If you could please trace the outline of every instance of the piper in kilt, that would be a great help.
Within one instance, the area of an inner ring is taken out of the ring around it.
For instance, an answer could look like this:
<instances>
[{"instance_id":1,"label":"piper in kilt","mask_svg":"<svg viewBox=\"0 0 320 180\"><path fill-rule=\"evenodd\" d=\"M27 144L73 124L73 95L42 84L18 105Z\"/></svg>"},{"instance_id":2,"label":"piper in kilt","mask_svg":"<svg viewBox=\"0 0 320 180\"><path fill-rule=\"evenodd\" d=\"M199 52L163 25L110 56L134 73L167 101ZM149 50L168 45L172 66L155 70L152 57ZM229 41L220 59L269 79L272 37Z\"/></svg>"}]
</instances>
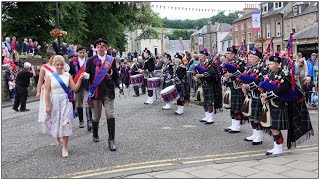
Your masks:
<instances>
[{"instance_id":1,"label":"piper in kilt","mask_svg":"<svg viewBox=\"0 0 320 180\"><path fill-rule=\"evenodd\" d=\"M241 110L243 103L244 99L244 95L241 89L241 82L236 80L236 79L245 69L245 62L236 57L237 51L237 50L234 45L231 47L227 48L227 50L226 55L230 62L230 64L223 64L223 68L229 72L224 75L224 81L228 81L230 77L233 84L231 88L231 106L230 115L232 120L232 124L230 127L223 129L227 132L232 133L236 133L240 132L240 125L244 118L242 113Z\"/></svg>"},{"instance_id":2,"label":"piper in kilt","mask_svg":"<svg viewBox=\"0 0 320 180\"><path fill-rule=\"evenodd\" d=\"M201 80L201 85L203 89L204 101L203 106L205 113L205 118L199 121L201 122L205 122L205 124L210 124L214 123L213 117L214 101L214 87L212 75L214 72L214 65L212 60L207 60L206 57L209 53L205 53L200 56L200 65L198 65L194 68L199 72L195 75L194 80L196 81Z\"/></svg>"},{"instance_id":3,"label":"piper in kilt","mask_svg":"<svg viewBox=\"0 0 320 180\"><path fill-rule=\"evenodd\" d=\"M270 56L268 65L271 72L267 79L259 84L259 88L268 91L261 95L261 100L262 104L269 103L270 108L271 122L271 127L266 129L270 129L273 136L274 142L274 148L271 150L266 152L266 155L277 154L283 153L283 145L284 139L280 131L288 129L287 138L287 148L290 149L293 145L295 148L296 142L300 143L310 138L311 135L314 135L312 126L310 120L309 114L304 100L303 95L299 87L295 85L295 81L292 77L293 73L289 71L288 65L290 65L290 68L294 68L292 60L288 57L280 58L278 53L274 56ZM285 63L286 59L290 64Z\"/></svg>"},{"instance_id":4,"label":"piper in kilt","mask_svg":"<svg viewBox=\"0 0 320 180\"><path fill-rule=\"evenodd\" d=\"M220 59L220 55L216 55L213 60L214 67L213 78L214 100L214 113L216 114L217 111L222 112L223 112L222 107L222 91L221 74L221 70L222 70L220 65L221 65Z\"/></svg>"},{"instance_id":5,"label":"piper in kilt","mask_svg":"<svg viewBox=\"0 0 320 180\"><path fill-rule=\"evenodd\" d=\"M187 71L186 64L189 62L185 59L186 60L182 61L182 56L178 54L176 54L175 57L175 64L177 68L176 68L174 81L177 88L178 94L179 92L179 97L177 100L178 109L175 113L175 114L182 115L184 112L184 107L185 103L189 100L189 95L187 89L188 88L190 88L187 85Z\"/></svg>"},{"instance_id":6,"label":"piper in kilt","mask_svg":"<svg viewBox=\"0 0 320 180\"><path fill-rule=\"evenodd\" d=\"M169 86L173 84L173 83L172 79L174 74L173 70L173 66L174 66L172 62L171 57L169 54L165 54L163 58L163 66L161 72L160 77L163 77L163 80L162 89L164 89ZM163 107L161 108L164 110L170 110L171 108L171 103L165 103L167 104Z\"/></svg>"},{"instance_id":7,"label":"piper in kilt","mask_svg":"<svg viewBox=\"0 0 320 180\"><path fill-rule=\"evenodd\" d=\"M87 125L87 130L91 132L92 126L92 113L91 109L88 105L87 102L88 96L88 92L89 84L87 79L83 78L81 85L77 92L75 92L75 101L77 109L77 113L79 118L79 126L80 128L84 128L83 112L83 108L84 106L86 111ZM72 76L76 84L78 78L75 77L78 76L83 72L81 71L85 72L86 62L87 62L86 57L87 53L86 52L86 48L82 46L76 50L77 54L77 57L73 58L69 63L70 68L69 72ZM83 68L82 70L80 69Z\"/></svg>"},{"instance_id":8,"label":"piper in kilt","mask_svg":"<svg viewBox=\"0 0 320 180\"><path fill-rule=\"evenodd\" d=\"M263 77L266 73L265 66L263 62L261 61L262 55L261 51L260 53L257 49L253 51L252 51L248 58L249 58L250 65L246 70L246 71L237 78L243 82L242 89L243 93L250 97L251 103L251 107L248 107L250 103L246 104L244 103L243 111L244 115L245 115L249 116L251 124L253 130L253 134L250 136L243 139L246 141L252 141L252 145L257 145L262 144L263 136L263 132L260 128L260 124L258 120L260 117L262 106L260 98L260 93L258 89L258 86L261 81L263 81ZM248 109L251 108L250 110Z\"/></svg>"}]
</instances>

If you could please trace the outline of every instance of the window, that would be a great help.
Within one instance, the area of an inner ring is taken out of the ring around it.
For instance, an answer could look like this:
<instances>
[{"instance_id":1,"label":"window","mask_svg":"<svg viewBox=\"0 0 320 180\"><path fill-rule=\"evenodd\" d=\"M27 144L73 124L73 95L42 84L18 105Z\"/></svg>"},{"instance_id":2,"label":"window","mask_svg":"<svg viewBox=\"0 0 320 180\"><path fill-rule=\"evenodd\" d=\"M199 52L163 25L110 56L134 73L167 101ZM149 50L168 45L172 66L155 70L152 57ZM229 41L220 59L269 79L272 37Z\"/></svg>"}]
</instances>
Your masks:
<instances>
[{"instance_id":1,"label":"window","mask_svg":"<svg viewBox=\"0 0 320 180\"><path fill-rule=\"evenodd\" d=\"M276 21L276 37L280 37L281 35L281 23Z\"/></svg>"},{"instance_id":2,"label":"window","mask_svg":"<svg viewBox=\"0 0 320 180\"><path fill-rule=\"evenodd\" d=\"M277 45L277 51L280 52L281 50L281 46L279 45Z\"/></svg>"},{"instance_id":3,"label":"window","mask_svg":"<svg viewBox=\"0 0 320 180\"><path fill-rule=\"evenodd\" d=\"M247 27L248 29L252 27L251 26L252 22L250 20L247 24Z\"/></svg>"},{"instance_id":4,"label":"window","mask_svg":"<svg viewBox=\"0 0 320 180\"><path fill-rule=\"evenodd\" d=\"M252 41L252 37L251 33L248 33L248 43L251 43Z\"/></svg>"},{"instance_id":5,"label":"window","mask_svg":"<svg viewBox=\"0 0 320 180\"><path fill-rule=\"evenodd\" d=\"M228 47L231 47L231 41L228 41Z\"/></svg>"},{"instance_id":6,"label":"window","mask_svg":"<svg viewBox=\"0 0 320 180\"><path fill-rule=\"evenodd\" d=\"M257 39L261 38L261 31L258 31L257 35Z\"/></svg>"},{"instance_id":7,"label":"window","mask_svg":"<svg viewBox=\"0 0 320 180\"><path fill-rule=\"evenodd\" d=\"M222 51L226 50L225 49L225 42L222 42Z\"/></svg>"},{"instance_id":8,"label":"window","mask_svg":"<svg viewBox=\"0 0 320 180\"><path fill-rule=\"evenodd\" d=\"M270 29L270 24L267 24L267 29L266 34L267 32L267 38L270 38L271 36L271 31L270 33L271 27Z\"/></svg>"},{"instance_id":9,"label":"window","mask_svg":"<svg viewBox=\"0 0 320 180\"><path fill-rule=\"evenodd\" d=\"M294 5L293 8L293 16L299 15L301 12L301 5Z\"/></svg>"},{"instance_id":10,"label":"window","mask_svg":"<svg viewBox=\"0 0 320 180\"><path fill-rule=\"evenodd\" d=\"M238 27L239 26L235 25L235 31L238 31Z\"/></svg>"},{"instance_id":11,"label":"window","mask_svg":"<svg viewBox=\"0 0 320 180\"><path fill-rule=\"evenodd\" d=\"M241 37L241 41L242 43L245 39L245 37L243 33Z\"/></svg>"},{"instance_id":12,"label":"window","mask_svg":"<svg viewBox=\"0 0 320 180\"><path fill-rule=\"evenodd\" d=\"M274 10L275 10L279 9L283 7L283 2L274 2Z\"/></svg>"},{"instance_id":13,"label":"window","mask_svg":"<svg viewBox=\"0 0 320 180\"><path fill-rule=\"evenodd\" d=\"M242 30L244 30L244 24L242 24L241 27Z\"/></svg>"},{"instance_id":14,"label":"window","mask_svg":"<svg viewBox=\"0 0 320 180\"><path fill-rule=\"evenodd\" d=\"M236 42L234 43L238 44L239 40L238 38L240 37L236 36L235 39ZM229 45L229 47L230 47L230 46Z\"/></svg>"},{"instance_id":15,"label":"window","mask_svg":"<svg viewBox=\"0 0 320 180\"><path fill-rule=\"evenodd\" d=\"M264 13L268 12L268 3L266 3L262 5L262 13Z\"/></svg>"}]
</instances>

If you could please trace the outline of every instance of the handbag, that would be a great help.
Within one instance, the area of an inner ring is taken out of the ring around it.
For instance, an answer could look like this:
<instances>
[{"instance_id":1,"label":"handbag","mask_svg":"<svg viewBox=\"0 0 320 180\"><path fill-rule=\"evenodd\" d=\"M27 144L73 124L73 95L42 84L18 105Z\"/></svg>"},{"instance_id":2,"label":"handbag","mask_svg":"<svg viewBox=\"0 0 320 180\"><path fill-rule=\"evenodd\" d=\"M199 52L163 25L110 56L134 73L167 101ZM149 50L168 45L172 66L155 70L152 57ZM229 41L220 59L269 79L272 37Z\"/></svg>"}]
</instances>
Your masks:
<instances>
[{"instance_id":1,"label":"handbag","mask_svg":"<svg viewBox=\"0 0 320 180\"><path fill-rule=\"evenodd\" d=\"M226 109L230 109L231 107L231 91L229 87L228 87L226 91L224 92L223 99L223 105Z\"/></svg>"}]
</instances>

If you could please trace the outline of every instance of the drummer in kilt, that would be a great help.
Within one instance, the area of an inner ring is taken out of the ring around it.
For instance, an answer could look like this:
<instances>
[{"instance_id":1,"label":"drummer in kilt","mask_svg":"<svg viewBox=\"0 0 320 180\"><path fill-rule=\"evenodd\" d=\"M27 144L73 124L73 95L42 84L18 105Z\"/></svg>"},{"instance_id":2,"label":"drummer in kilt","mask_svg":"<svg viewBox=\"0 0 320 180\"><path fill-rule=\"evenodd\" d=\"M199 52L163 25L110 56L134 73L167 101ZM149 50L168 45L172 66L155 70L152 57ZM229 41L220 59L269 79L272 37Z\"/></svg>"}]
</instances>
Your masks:
<instances>
[{"instance_id":1,"label":"drummer in kilt","mask_svg":"<svg viewBox=\"0 0 320 180\"><path fill-rule=\"evenodd\" d=\"M251 108L251 114L249 114L249 116L251 124L253 130L253 134L251 136L244 138L245 141L249 141L252 142L252 145L257 145L262 144L263 136L263 132L261 129L259 120L262 108L262 106L260 98L260 93L258 89L258 86L261 81L263 81L263 75L266 75L266 69L265 64L261 61L262 55L262 53L256 49L256 50L252 51L248 57L250 64L250 66L237 78L239 79L243 82L242 89L243 93L248 95L251 100L251 107L248 107L250 103L244 105L243 111L249 112L249 108Z\"/></svg>"},{"instance_id":2,"label":"drummer in kilt","mask_svg":"<svg viewBox=\"0 0 320 180\"><path fill-rule=\"evenodd\" d=\"M143 74L144 78L144 87L147 87L148 82L147 79L153 77L154 73L155 64L155 60L151 55L151 51L146 48L144 51L144 64L142 68L137 70L139 71L139 73ZM148 89L148 98L146 102L143 103L145 104L152 104L154 101L154 90L152 90Z\"/></svg>"},{"instance_id":3,"label":"drummer in kilt","mask_svg":"<svg viewBox=\"0 0 320 180\"><path fill-rule=\"evenodd\" d=\"M160 77L163 77L163 80L162 89L164 89L169 86L173 84L173 83L172 79L174 74L173 70L173 66L174 66L172 62L170 54L165 54L163 57L163 64L161 72ZM171 108L171 103L165 103L167 104L163 107L161 108L164 110L170 110Z\"/></svg>"},{"instance_id":4,"label":"drummer in kilt","mask_svg":"<svg viewBox=\"0 0 320 180\"><path fill-rule=\"evenodd\" d=\"M198 74L195 75L194 80L196 81L201 80L201 85L203 89L204 101L203 107L205 112L205 118L199 121L201 122L205 122L205 124L213 124L214 122L213 118L214 102L214 87L212 75L214 71L214 65L211 60L207 59L208 53L205 53L200 56L200 66L204 67L206 71L202 73L198 70ZM198 67L194 68L198 69Z\"/></svg>"},{"instance_id":5,"label":"drummer in kilt","mask_svg":"<svg viewBox=\"0 0 320 180\"><path fill-rule=\"evenodd\" d=\"M231 106L230 115L232 119L232 124L230 127L223 129L227 132L232 133L239 133L240 131L240 125L244 118L243 113L242 115L241 109L243 105L244 99L244 95L241 89L241 86L242 88L241 82L236 79L245 69L245 62L237 57L236 56L237 52L238 52L234 45L231 47L227 48L226 56L229 60L231 64L224 64L223 67L229 72L224 75L224 81L228 81L230 77L233 85L230 89L231 89Z\"/></svg>"},{"instance_id":6,"label":"drummer in kilt","mask_svg":"<svg viewBox=\"0 0 320 180\"><path fill-rule=\"evenodd\" d=\"M187 84L187 69L186 65L188 64L188 60L186 59L185 58L183 62L182 60L182 56L179 54L177 54L173 57L175 57L175 65L176 69L175 73L174 82L176 86L177 90L179 94L179 98L177 100L178 110L173 114L182 115L184 112L184 106L189 99L189 96L187 88L189 88Z\"/></svg>"},{"instance_id":7,"label":"drummer in kilt","mask_svg":"<svg viewBox=\"0 0 320 180\"><path fill-rule=\"evenodd\" d=\"M275 56L270 56L268 65L270 72L267 79L259 84L259 90L265 89L267 93L262 93L261 98L262 104L268 103L270 108L271 123L271 127L266 127L267 130L271 130L271 134L273 135L274 144L274 148L266 152L266 155L277 154L283 153L283 145L284 139L281 133L281 130L288 130L287 137L287 148L295 147L297 142L300 143L310 138L310 136L314 134L309 115L303 95L299 87L295 85L295 81L292 77L292 71L291 67L294 68L293 61L287 57L283 58L279 58L279 53L276 53Z\"/></svg>"}]
</instances>

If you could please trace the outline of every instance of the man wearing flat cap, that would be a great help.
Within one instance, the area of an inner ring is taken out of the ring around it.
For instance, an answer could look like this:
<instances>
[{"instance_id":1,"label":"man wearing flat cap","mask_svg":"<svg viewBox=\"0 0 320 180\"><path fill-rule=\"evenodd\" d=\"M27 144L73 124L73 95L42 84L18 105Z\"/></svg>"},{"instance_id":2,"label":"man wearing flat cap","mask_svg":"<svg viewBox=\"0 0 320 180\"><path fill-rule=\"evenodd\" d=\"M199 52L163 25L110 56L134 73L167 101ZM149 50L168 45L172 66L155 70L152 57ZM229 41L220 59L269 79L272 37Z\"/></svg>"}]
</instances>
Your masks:
<instances>
[{"instance_id":1,"label":"man wearing flat cap","mask_svg":"<svg viewBox=\"0 0 320 180\"><path fill-rule=\"evenodd\" d=\"M123 93L122 87L120 87L120 82L119 73L116 66L116 62L112 56L105 54L108 46L108 42L102 39L98 39L95 43L95 46L97 50L97 55L92 57L87 60L86 72L90 74L89 81L89 90L88 105L92 107L93 119L92 125L93 131L93 141L98 143L99 139L98 133L99 125L99 121L101 117L102 106L104 107L106 115L107 120L108 132L109 136L108 141L109 149L112 151L116 151L115 136L115 123L114 110L115 88L116 85L120 90L120 93Z\"/></svg>"},{"instance_id":2,"label":"man wearing flat cap","mask_svg":"<svg viewBox=\"0 0 320 180\"><path fill-rule=\"evenodd\" d=\"M26 108L26 103L28 95L28 87L30 83L30 78L31 78L37 75L36 74L34 70L34 68L29 62L25 62L22 69L17 73L16 82L16 88L15 86L16 94L14 104L12 109L18 112L19 110L18 108L20 104L20 112L28 111L30 110Z\"/></svg>"},{"instance_id":3,"label":"man wearing flat cap","mask_svg":"<svg viewBox=\"0 0 320 180\"><path fill-rule=\"evenodd\" d=\"M244 95L241 89L243 87L242 86L241 82L237 80L237 78L245 69L245 62L236 57L237 52L238 52L235 46L233 45L232 47L228 47L226 52L225 54L230 63L230 65L224 64L224 65L235 69L227 69L227 73L224 76L224 81L226 81L230 78L233 85L230 89L231 89L231 106L230 115L232 120L232 124L230 127L223 129L227 132L232 133L236 133L240 132L240 126L241 122L245 119L241 111L242 106L244 101Z\"/></svg>"},{"instance_id":4,"label":"man wearing flat cap","mask_svg":"<svg viewBox=\"0 0 320 180\"><path fill-rule=\"evenodd\" d=\"M243 93L252 95L251 96L251 107L250 104L244 104L249 107L243 109L251 109L251 114L248 113L246 116L248 116L250 120L253 131L252 135L243 139L246 141L251 141L253 145L257 145L262 144L263 136L263 132L261 129L259 119L261 114L262 108L262 106L260 98L260 93L258 89L258 86L260 82L264 80L263 76L267 73L265 69L266 67L262 60L262 53L256 49L252 51L251 51L249 55L249 61L250 65L246 70L246 71L239 76L239 80L240 78L243 83L242 88Z\"/></svg>"}]
</instances>

